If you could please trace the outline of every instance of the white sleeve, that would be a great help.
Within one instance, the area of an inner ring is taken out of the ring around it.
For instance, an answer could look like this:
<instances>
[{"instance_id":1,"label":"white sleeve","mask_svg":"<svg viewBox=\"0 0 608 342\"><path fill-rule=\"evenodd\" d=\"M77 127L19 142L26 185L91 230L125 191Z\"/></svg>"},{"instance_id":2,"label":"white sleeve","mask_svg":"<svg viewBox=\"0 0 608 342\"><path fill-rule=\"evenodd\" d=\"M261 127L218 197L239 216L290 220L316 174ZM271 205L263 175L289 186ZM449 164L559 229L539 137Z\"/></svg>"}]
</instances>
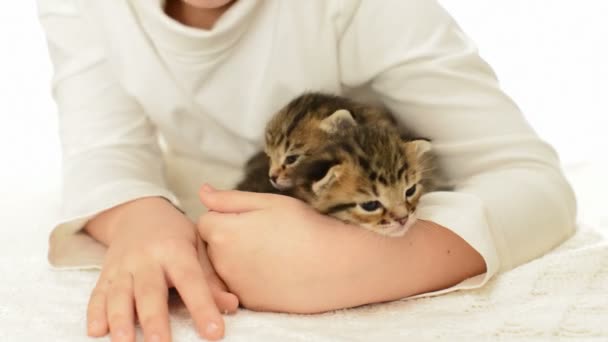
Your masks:
<instances>
[{"instance_id":1,"label":"white sleeve","mask_svg":"<svg viewBox=\"0 0 608 342\"><path fill-rule=\"evenodd\" d=\"M509 269L542 255L571 235L575 228L576 205L573 192L561 172L558 158L553 149L536 135L511 99L502 92L492 70L480 57L476 48L463 33L451 17L433 0L417 0L355 1L349 0L342 3L345 18L339 46L342 81L345 86L354 87L369 84L382 101L397 114L399 120L418 134L432 139L440 165L455 188L452 192L435 192L423 197L417 213L420 218L432 221L450 229L464 239L483 256L487 266L487 274L466 281L459 288L481 286L496 272Z\"/></svg>"},{"instance_id":2,"label":"white sleeve","mask_svg":"<svg viewBox=\"0 0 608 342\"><path fill-rule=\"evenodd\" d=\"M163 166L154 127L137 102L124 91L114 76L106 58L102 40L80 8L80 2L75 0L38 0L40 21L46 33L50 55L54 68L52 87L59 114L59 125L63 156L62 211L59 223L52 234L49 257L53 265L78 264L79 260L66 260L65 250L81 247L70 246L63 240L77 233L91 217L104 210L133 199L150 196L162 196L177 205L177 198L167 189L163 175Z\"/></svg>"}]
</instances>

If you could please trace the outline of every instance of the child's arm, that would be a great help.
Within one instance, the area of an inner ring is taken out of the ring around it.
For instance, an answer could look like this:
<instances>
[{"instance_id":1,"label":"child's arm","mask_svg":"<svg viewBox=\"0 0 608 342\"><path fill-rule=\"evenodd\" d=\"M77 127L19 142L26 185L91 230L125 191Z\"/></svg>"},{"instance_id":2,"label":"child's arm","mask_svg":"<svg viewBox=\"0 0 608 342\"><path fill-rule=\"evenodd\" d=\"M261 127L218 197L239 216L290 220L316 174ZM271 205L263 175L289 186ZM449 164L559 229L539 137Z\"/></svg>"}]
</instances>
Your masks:
<instances>
[{"instance_id":1,"label":"child's arm","mask_svg":"<svg viewBox=\"0 0 608 342\"><path fill-rule=\"evenodd\" d=\"M210 256L219 273L244 303L255 307L291 311L314 311L398 298L439 289L451 290L480 287L499 271L510 269L545 253L569 237L575 229L576 204L572 190L561 172L558 158L554 150L536 135L512 100L502 92L492 70L480 57L476 48L435 0L399 0L382 2L349 0L333 2L342 5L337 25L340 36L338 41L340 74L345 88L369 87L397 116L399 121L420 136L431 138L441 168L454 186L454 191L435 192L423 196L417 210L417 217L424 221L401 238L392 240L373 237L351 229L347 233L329 223L319 223L311 216L275 201L276 208L268 207L237 215L212 213L204 215L199 230L210 242ZM239 243L232 244L231 230L220 231L223 226L240 228ZM235 260L246 255L245 251L257 253L238 265ZM261 274L264 279L251 285L246 284ZM465 283L446 289L450 285L466 279ZM308 219L310 234L303 228ZM213 227L207 224L213 218ZM484 275L466 278L479 273Z\"/></svg>"},{"instance_id":2,"label":"child's arm","mask_svg":"<svg viewBox=\"0 0 608 342\"><path fill-rule=\"evenodd\" d=\"M305 204L294 199L276 195L229 191L219 192L214 191L201 193L203 203L214 211L203 215L199 222L199 231L208 244L209 255L217 270L231 290L238 295L242 304L250 309L302 313L312 313L398 299L449 287L485 271L484 259L469 244L448 229L430 222L418 221L405 236L398 238L387 238L318 214Z\"/></svg>"},{"instance_id":3,"label":"child's arm","mask_svg":"<svg viewBox=\"0 0 608 342\"><path fill-rule=\"evenodd\" d=\"M106 47L94 20L80 11L86 2L39 0L40 20L47 36L50 55L54 66L53 91L58 107L63 159L63 197L62 224L53 232L49 254L50 263L62 267L57 246L74 248L63 242L86 225L89 233L108 246L108 252L97 287L92 294L89 309L89 333L97 336L107 334L108 324L114 338L123 330L132 341L134 337L133 308L137 308L146 338L154 333L161 334L161 341L169 340L166 294L169 286L176 286L205 337L216 338L222 336L222 318L210 295L230 296L223 289L207 282L215 277L211 274L205 279L200 264L193 224L161 196L176 204L176 198L167 188L163 177L162 162L153 124L137 102L126 92L118 81L106 55ZM235 308L236 300L233 296L230 303L217 302L222 310ZM218 328L212 332L206 332L204 327L214 321Z\"/></svg>"},{"instance_id":4,"label":"child's arm","mask_svg":"<svg viewBox=\"0 0 608 342\"><path fill-rule=\"evenodd\" d=\"M340 73L344 84L349 87L368 85L395 114L400 122L417 134L431 139L440 168L454 187L454 191L433 193L423 197L418 207L417 217L434 222L451 230L464 239L482 255L487 265L487 276L476 279L475 285L480 286L498 271L510 269L545 253L569 237L575 229L576 204L573 192L561 171L558 157L552 147L540 139L528 123L517 106L501 89L493 71L480 56L476 47L435 0L403 0L378 3L371 1L342 1L346 22L340 40Z\"/></svg>"}]
</instances>

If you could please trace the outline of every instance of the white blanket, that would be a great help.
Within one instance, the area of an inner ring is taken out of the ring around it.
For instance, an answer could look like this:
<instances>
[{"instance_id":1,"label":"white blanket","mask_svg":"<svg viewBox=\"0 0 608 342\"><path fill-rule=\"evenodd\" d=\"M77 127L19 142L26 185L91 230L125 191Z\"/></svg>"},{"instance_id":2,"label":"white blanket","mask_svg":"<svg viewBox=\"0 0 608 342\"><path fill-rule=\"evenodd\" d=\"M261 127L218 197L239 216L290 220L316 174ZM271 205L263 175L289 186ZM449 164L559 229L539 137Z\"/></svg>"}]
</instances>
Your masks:
<instances>
[{"instance_id":1,"label":"white blanket","mask_svg":"<svg viewBox=\"0 0 608 342\"><path fill-rule=\"evenodd\" d=\"M544 257L494 278L483 289L448 294L444 296L381 304L311 316L259 313L242 310L235 315L227 317L227 341L424 341L428 340L469 341L483 340L550 341L560 340L579 341L608 341L608 242L598 233L583 226L572 239ZM48 220L54 208L42 207L35 217L31 215L31 205L22 201L22 207L12 206L10 211L0 212L1 225L13 225L20 229L0 229L3 235L0 244L0 341L92 341L85 336L85 316L87 300L98 273L86 271L53 271L46 262ZM189 316L179 301L175 300L172 306L172 325L175 341L197 341ZM49 203L51 194L28 198L29 202Z\"/></svg>"}]
</instances>

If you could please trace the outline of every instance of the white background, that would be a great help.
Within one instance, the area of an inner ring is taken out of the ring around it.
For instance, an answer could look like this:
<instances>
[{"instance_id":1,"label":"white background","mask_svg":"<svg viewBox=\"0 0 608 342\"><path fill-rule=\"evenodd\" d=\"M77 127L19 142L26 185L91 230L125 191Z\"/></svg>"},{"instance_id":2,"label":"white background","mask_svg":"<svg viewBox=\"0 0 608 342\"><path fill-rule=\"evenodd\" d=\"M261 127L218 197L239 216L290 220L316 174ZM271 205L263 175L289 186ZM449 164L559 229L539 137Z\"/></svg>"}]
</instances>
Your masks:
<instances>
[{"instance_id":1,"label":"white background","mask_svg":"<svg viewBox=\"0 0 608 342\"><path fill-rule=\"evenodd\" d=\"M556 147L566 165L574 166L593 160L595 176L607 168L597 168L606 157L608 116L608 2L601 0L445 0L441 1L478 45L481 53L495 69L504 88L517 102L540 135ZM60 161L55 109L50 93L51 67L48 58L43 34L37 21L35 3L31 0L5 1L0 12L0 192L3 198L22 198L27 193L27 200L36 201L36 194L55 189L59 181ZM599 192L599 186L593 181L578 187L578 192ZM588 200L582 206L602 211L603 204ZM0 207L0 220L7 213L10 209ZM605 181L602 186L608 191Z\"/></svg>"}]
</instances>

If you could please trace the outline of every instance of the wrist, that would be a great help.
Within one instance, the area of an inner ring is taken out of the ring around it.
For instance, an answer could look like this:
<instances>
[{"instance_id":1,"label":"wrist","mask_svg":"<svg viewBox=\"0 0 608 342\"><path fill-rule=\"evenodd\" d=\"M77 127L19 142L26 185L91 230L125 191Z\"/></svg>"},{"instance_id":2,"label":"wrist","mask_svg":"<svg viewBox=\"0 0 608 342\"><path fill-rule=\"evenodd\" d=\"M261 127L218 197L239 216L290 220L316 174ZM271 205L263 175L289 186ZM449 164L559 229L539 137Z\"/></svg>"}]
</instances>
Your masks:
<instances>
[{"instance_id":1,"label":"wrist","mask_svg":"<svg viewBox=\"0 0 608 342\"><path fill-rule=\"evenodd\" d=\"M144 197L121 204L106 210L91 219L86 225L84 229L88 233L94 238L107 246L115 239L117 231L121 230L128 226L130 230L141 228L146 228L138 222L145 221L146 217L155 216L178 215L183 216L183 214L168 201L161 197Z\"/></svg>"}]
</instances>

